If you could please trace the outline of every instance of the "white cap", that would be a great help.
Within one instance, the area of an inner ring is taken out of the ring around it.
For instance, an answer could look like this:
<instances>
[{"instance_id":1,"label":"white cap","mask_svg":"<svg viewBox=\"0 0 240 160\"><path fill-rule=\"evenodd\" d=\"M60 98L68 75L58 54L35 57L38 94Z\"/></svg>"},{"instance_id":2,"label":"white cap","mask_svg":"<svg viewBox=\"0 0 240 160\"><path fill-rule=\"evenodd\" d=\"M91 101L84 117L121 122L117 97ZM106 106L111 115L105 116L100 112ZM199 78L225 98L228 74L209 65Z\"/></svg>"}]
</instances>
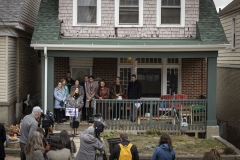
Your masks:
<instances>
[{"instance_id":1,"label":"white cap","mask_svg":"<svg viewBox=\"0 0 240 160\"><path fill-rule=\"evenodd\" d=\"M39 106L35 106L32 111L32 112L39 113L44 111L39 107Z\"/></svg>"}]
</instances>

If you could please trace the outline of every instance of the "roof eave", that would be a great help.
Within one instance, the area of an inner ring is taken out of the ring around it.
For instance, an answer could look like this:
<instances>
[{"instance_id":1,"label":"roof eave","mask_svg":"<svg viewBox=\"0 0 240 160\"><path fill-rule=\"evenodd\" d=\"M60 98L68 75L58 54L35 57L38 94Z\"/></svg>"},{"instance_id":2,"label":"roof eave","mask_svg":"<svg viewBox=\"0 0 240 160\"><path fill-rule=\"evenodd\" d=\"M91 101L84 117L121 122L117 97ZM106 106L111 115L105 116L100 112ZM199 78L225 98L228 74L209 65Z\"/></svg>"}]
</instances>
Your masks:
<instances>
[{"instance_id":1,"label":"roof eave","mask_svg":"<svg viewBox=\"0 0 240 160\"><path fill-rule=\"evenodd\" d=\"M47 50L62 50L81 51L165 51L169 52L184 51L216 51L224 49L231 46L230 44L222 44L202 45L88 45L90 44L84 45L60 44L31 44L31 48L32 47L37 50L43 50L45 46L46 48L47 46Z\"/></svg>"}]
</instances>

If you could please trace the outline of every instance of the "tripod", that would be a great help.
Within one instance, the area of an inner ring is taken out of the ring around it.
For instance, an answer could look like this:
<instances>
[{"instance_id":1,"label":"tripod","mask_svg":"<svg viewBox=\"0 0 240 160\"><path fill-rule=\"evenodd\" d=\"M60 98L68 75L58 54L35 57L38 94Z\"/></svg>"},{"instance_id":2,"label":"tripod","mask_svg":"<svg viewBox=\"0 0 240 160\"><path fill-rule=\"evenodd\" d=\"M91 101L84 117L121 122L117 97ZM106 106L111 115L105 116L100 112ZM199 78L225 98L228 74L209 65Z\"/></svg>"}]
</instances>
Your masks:
<instances>
[{"instance_id":1,"label":"tripod","mask_svg":"<svg viewBox=\"0 0 240 160\"><path fill-rule=\"evenodd\" d=\"M177 114L177 109L176 111L174 104L173 107L170 109L164 114L162 115L165 116L171 111L173 111L172 115L174 116L172 117L176 117L178 122L179 122L179 118Z\"/></svg>"}]
</instances>

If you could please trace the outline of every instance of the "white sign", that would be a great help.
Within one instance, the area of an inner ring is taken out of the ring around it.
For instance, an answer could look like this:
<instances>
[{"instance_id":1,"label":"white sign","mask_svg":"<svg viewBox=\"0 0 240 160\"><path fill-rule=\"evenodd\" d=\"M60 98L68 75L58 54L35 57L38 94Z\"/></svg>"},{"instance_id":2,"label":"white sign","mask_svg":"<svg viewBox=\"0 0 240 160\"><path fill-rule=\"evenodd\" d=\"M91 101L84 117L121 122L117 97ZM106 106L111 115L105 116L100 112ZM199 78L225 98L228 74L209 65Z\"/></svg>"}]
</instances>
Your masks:
<instances>
[{"instance_id":1,"label":"white sign","mask_svg":"<svg viewBox=\"0 0 240 160\"><path fill-rule=\"evenodd\" d=\"M65 113L66 116L71 116L78 117L78 108L66 108Z\"/></svg>"}]
</instances>

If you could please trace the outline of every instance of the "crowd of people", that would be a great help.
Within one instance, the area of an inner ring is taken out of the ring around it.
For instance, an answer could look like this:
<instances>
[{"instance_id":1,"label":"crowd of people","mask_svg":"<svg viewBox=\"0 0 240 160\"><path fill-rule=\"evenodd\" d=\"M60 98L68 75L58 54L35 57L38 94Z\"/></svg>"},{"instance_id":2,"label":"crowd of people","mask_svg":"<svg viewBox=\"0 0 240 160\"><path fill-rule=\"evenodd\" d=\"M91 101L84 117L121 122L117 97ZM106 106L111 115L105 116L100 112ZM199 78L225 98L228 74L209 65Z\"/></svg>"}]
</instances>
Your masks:
<instances>
[{"instance_id":1,"label":"crowd of people","mask_svg":"<svg viewBox=\"0 0 240 160\"><path fill-rule=\"evenodd\" d=\"M107 87L104 80L95 81L94 76L85 75L84 81L80 83L79 80L73 80L71 77L71 72L67 72L67 78L60 80L54 90L55 105L54 106L55 114L57 123L62 123L63 116L65 116L65 111L64 113L65 108L77 108L78 113L74 116L70 117L70 125L75 121L80 122L80 119L84 120L88 120L93 114L94 102L93 100L94 98L102 100L107 99L120 99L125 98L126 94L128 99L140 99L141 95L141 84L136 78L135 74L132 75L131 83L130 81L128 87L128 92L124 93L123 85L121 83L120 77L116 77L116 81L111 87ZM119 105L114 105L113 112L114 120L119 120L120 118ZM134 110L134 106L131 106L131 113L133 113L131 116L131 121L136 121L136 116ZM104 106L102 115L106 114L104 109L106 108ZM77 129L76 130L76 134L78 134Z\"/></svg>"}]
</instances>

